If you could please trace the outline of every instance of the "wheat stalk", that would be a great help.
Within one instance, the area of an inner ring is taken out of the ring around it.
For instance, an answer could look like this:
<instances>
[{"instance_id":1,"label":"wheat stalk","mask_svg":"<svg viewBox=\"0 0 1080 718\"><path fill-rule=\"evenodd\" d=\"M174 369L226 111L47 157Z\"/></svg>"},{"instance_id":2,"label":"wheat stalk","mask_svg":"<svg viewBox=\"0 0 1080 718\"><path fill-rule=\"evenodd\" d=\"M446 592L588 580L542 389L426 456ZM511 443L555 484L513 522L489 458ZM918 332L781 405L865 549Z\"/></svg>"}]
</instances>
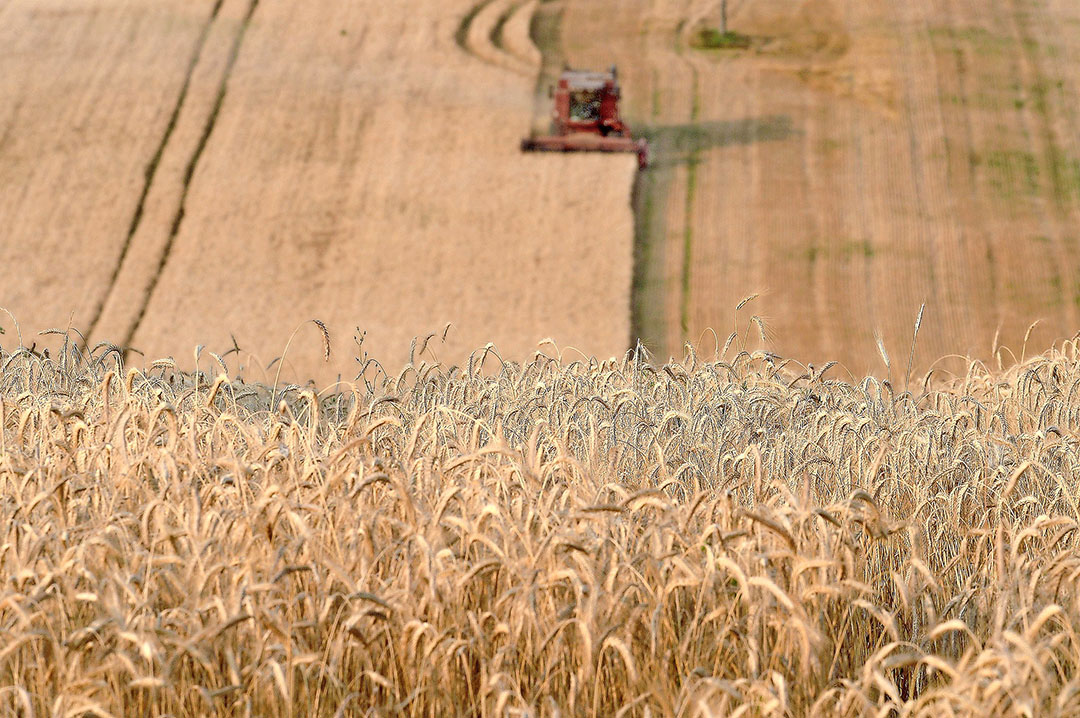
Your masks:
<instances>
[{"instance_id":1,"label":"wheat stalk","mask_svg":"<svg viewBox=\"0 0 1080 718\"><path fill-rule=\"evenodd\" d=\"M877 381L822 380L833 362L796 377L800 364L743 351L728 363L689 357L666 365L542 357L481 371L489 346L475 353L473 370L426 364L338 392L241 384L223 369L211 383L164 360L127 372L75 351L52 360L23 349L0 354L0 572L0 705L9 713L341 715L360 705L393 714L675 715L698 709L716 714L805 715L817 714L1008 715L1019 701L1038 714L1070 715L1079 659L1080 595L1072 589L1080 531L1080 448L1071 425L1080 405L1076 341L998 373L971 362L967 377L925 381L921 398L889 397Z\"/></svg>"}]
</instances>

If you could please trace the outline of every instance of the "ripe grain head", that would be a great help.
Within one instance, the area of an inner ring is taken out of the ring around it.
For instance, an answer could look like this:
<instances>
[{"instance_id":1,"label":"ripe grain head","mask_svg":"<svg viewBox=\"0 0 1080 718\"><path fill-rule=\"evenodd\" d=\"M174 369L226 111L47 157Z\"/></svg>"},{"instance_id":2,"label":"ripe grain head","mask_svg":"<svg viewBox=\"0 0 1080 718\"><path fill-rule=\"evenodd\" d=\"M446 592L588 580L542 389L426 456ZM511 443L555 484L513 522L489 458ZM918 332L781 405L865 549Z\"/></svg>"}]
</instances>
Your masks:
<instances>
[{"instance_id":1,"label":"ripe grain head","mask_svg":"<svg viewBox=\"0 0 1080 718\"><path fill-rule=\"evenodd\" d=\"M482 348L471 370L422 363L335 394L279 387L276 411L268 411L271 389L176 372L166 361L148 372L127 372L99 351L48 358L23 348L0 354L0 568L1 679L5 710L195 714L211 712L330 715L361 705L411 715L491 713L669 715L897 712L915 715L1072 714L1080 655L1077 577L1080 368L1074 343L996 374L974 364L966 376L929 381L925 391L896 393L876 379L845 383L812 371L797 379L766 354L741 352L729 361L687 360L657 368L629 355L621 362L536 360L519 365Z\"/></svg>"}]
</instances>

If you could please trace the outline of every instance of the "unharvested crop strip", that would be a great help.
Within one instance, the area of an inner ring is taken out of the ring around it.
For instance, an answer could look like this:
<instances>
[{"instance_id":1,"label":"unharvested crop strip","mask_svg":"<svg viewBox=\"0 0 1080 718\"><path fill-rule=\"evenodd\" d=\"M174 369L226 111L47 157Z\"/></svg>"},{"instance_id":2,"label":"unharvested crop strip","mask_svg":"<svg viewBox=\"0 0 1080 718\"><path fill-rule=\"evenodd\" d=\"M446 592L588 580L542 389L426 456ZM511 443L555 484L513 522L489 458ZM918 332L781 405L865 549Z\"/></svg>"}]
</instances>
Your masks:
<instances>
[{"instance_id":1,"label":"unharvested crop strip","mask_svg":"<svg viewBox=\"0 0 1080 718\"><path fill-rule=\"evenodd\" d=\"M251 0L246 14L235 37L218 90L214 105L208 118L197 146L185 170L180 201L170 229L169 235L162 253L157 267L147 289L136 318L123 341L122 346L129 346L139 327L169 258L175 239L178 234L184 218L187 196L194 173L211 136L228 90L228 84L246 33L260 0Z\"/></svg>"},{"instance_id":2,"label":"unharvested crop strip","mask_svg":"<svg viewBox=\"0 0 1080 718\"><path fill-rule=\"evenodd\" d=\"M1001 373L974 362L966 380L927 377L918 400L873 377L849 381L809 377L770 356L744 354L730 363L688 357L659 367L639 360L566 364L539 354L527 364L507 363L497 375L435 363L412 378L365 377L366 387L284 392L280 413L264 411L276 387L223 380L207 385L197 373L135 371L115 382L111 362L46 360L24 348L0 353L0 521L6 547L0 567L20 583L6 592L0 676L16 676L36 714L82 700L90 680L98 713L194 716L247 703L260 715L338 716L361 704L397 715L485 715L477 666L506 665L505 684L529 686L506 699L508 709L525 715L542 698L555 714L668 714L695 686L720 716L751 704L753 715L912 715L1009 716L1018 699L1046 707L1080 681L1080 598L1075 590L1080 451L1075 441L1079 343L1075 342ZM143 641L167 677L139 694L120 641ZM60 661L86 667L84 683L56 680ZM714 674L731 677L733 688L704 693ZM191 699L207 685L227 685L203 704Z\"/></svg>"},{"instance_id":3,"label":"unharvested crop strip","mask_svg":"<svg viewBox=\"0 0 1080 718\"><path fill-rule=\"evenodd\" d=\"M216 0L210 15L204 24L187 68L186 74L165 131L144 173L144 183L131 220L120 254L109 279L106 290L95 307L85 337L93 336L109 297L113 293L122 267L131 247L134 236L142 220L146 201L163 154L174 132L189 91L193 75L201 57L212 26L218 15L225 0Z\"/></svg>"}]
</instances>

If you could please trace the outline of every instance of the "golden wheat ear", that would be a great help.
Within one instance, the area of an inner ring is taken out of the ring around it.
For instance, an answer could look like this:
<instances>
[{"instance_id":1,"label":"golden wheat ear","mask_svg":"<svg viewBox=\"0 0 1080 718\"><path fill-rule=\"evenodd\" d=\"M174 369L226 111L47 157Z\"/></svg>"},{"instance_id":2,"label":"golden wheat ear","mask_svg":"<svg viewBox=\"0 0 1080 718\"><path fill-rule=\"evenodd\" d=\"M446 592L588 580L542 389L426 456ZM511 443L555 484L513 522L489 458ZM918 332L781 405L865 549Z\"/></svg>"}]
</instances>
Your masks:
<instances>
[{"instance_id":1,"label":"golden wheat ear","mask_svg":"<svg viewBox=\"0 0 1080 718\"><path fill-rule=\"evenodd\" d=\"M10 712L122 715L132 712L193 716L234 709L265 715L345 715L358 702L389 715L528 714L539 703L562 715L674 715L693 698L706 715L935 715L943 700L959 715L1010 715L1020 692L1035 705L1056 705L1080 665L1080 595L1068 589L1080 544L1076 474L1080 472L1076 346L1064 346L999 373L972 359L963 376L924 382L924 396L892 395L887 380L823 380L830 368L742 350L729 364L689 355L659 368L643 360L562 362L544 355L482 371L489 345L476 349L469 368L407 367L373 391L317 392L307 387L243 385L228 379L224 357L211 355L216 378L179 371L171 359L154 360L146 370L121 366L118 347L97 347L92 361L63 366L23 347L0 356L0 561L6 576L0 621L8 620L0 664L21 691L0 691L0 705Z\"/></svg>"}]
</instances>

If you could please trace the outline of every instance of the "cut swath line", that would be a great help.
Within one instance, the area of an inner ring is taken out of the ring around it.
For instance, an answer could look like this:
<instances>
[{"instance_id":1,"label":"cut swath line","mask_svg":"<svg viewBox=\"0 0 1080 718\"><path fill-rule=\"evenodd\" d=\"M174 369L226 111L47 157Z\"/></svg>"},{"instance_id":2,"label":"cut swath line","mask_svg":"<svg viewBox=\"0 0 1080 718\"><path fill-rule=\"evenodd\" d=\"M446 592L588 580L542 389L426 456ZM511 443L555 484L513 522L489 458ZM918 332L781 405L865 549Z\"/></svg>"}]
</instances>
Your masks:
<instances>
[{"instance_id":1,"label":"cut swath line","mask_svg":"<svg viewBox=\"0 0 1080 718\"><path fill-rule=\"evenodd\" d=\"M95 307L85 337L92 337L101 318L105 305L115 289L122 266L130 251L134 236L141 223L147 199L163 154L176 128L179 116L184 106L188 94L195 69L201 57L212 26L218 15L225 0L217 0L208 18L203 27L188 65L187 71L175 104L162 138L145 170L143 186L138 200L119 256L109 279L106 290Z\"/></svg>"},{"instance_id":2,"label":"cut swath line","mask_svg":"<svg viewBox=\"0 0 1080 718\"><path fill-rule=\"evenodd\" d=\"M683 253L680 274L681 297L680 302L680 321L683 343L689 339L690 327L691 278L693 246L693 225L697 175L698 158L694 157L687 168L687 181L683 239Z\"/></svg>"},{"instance_id":3,"label":"cut swath line","mask_svg":"<svg viewBox=\"0 0 1080 718\"><path fill-rule=\"evenodd\" d=\"M516 11L528 4L503 0L486 0L470 9L463 18L455 33L455 42L470 56L491 66L517 73L531 76L535 69L503 47L503 30Z\"/></svg>"},{"instance_id":4,"label":"cut swath line","mask_svg":"<svg viewBox=\"0 0 1080 718\"><path fill-rule=\"evenodd\" d=\"M489 38L492 45L500 50L505 51L503 36L505 27L507 23L519 6L512 4L506 7L500 15L489 34Z\"/></svg>"},{"instance_id":5,"label":"cut swath line","mask_svg":"<svg viewBox=\"0 0 1080 718\"><path fill-rule=\"evenodd\" d=\"M700 161L700 151L695 147L690 154L687 170L687 185L685 207L682 262L680 270L680 282L681 292L679 314L680 318L681 340L685 343L690 338L691 275L693 250L693 225L698 165ZM692 84L692 103L690 115L690 124L699 122L701 104L698 68L690 61ZM677 53L682 54L683 48L680 43L677 47Z\"/></svg>"},{"instance_id":6,"label":"cut swath line","mask_svg":"<svg viewBox=\"0 0 1080 718\"><path fill-rule=\"evenodd\" d=\"M192 178L213 131L228 90L228 84L247 31L260 0L251 0L248 10L234 40L220 84L214 106L208 118L197 146L185 170L180 202L173 220L168 237L157 267L151 279L135 320L121 345L129 346L143 319L147 308L170 256L172 248L185 216L186 201Z\"/></svg>"},{"instance_id":7,"label":"cut swath line","mask_svg":"<svg viewBox=\"0 0 1080 718\"><path fill-rule=\"evenodd\" d=\"M463 17L455 32L454 38L457 45L468 54L473 55L468 46L468 37L470 28L477 15L495 0L484 0L469 9L469 10Z\"/></svg>"}]
</instances>

